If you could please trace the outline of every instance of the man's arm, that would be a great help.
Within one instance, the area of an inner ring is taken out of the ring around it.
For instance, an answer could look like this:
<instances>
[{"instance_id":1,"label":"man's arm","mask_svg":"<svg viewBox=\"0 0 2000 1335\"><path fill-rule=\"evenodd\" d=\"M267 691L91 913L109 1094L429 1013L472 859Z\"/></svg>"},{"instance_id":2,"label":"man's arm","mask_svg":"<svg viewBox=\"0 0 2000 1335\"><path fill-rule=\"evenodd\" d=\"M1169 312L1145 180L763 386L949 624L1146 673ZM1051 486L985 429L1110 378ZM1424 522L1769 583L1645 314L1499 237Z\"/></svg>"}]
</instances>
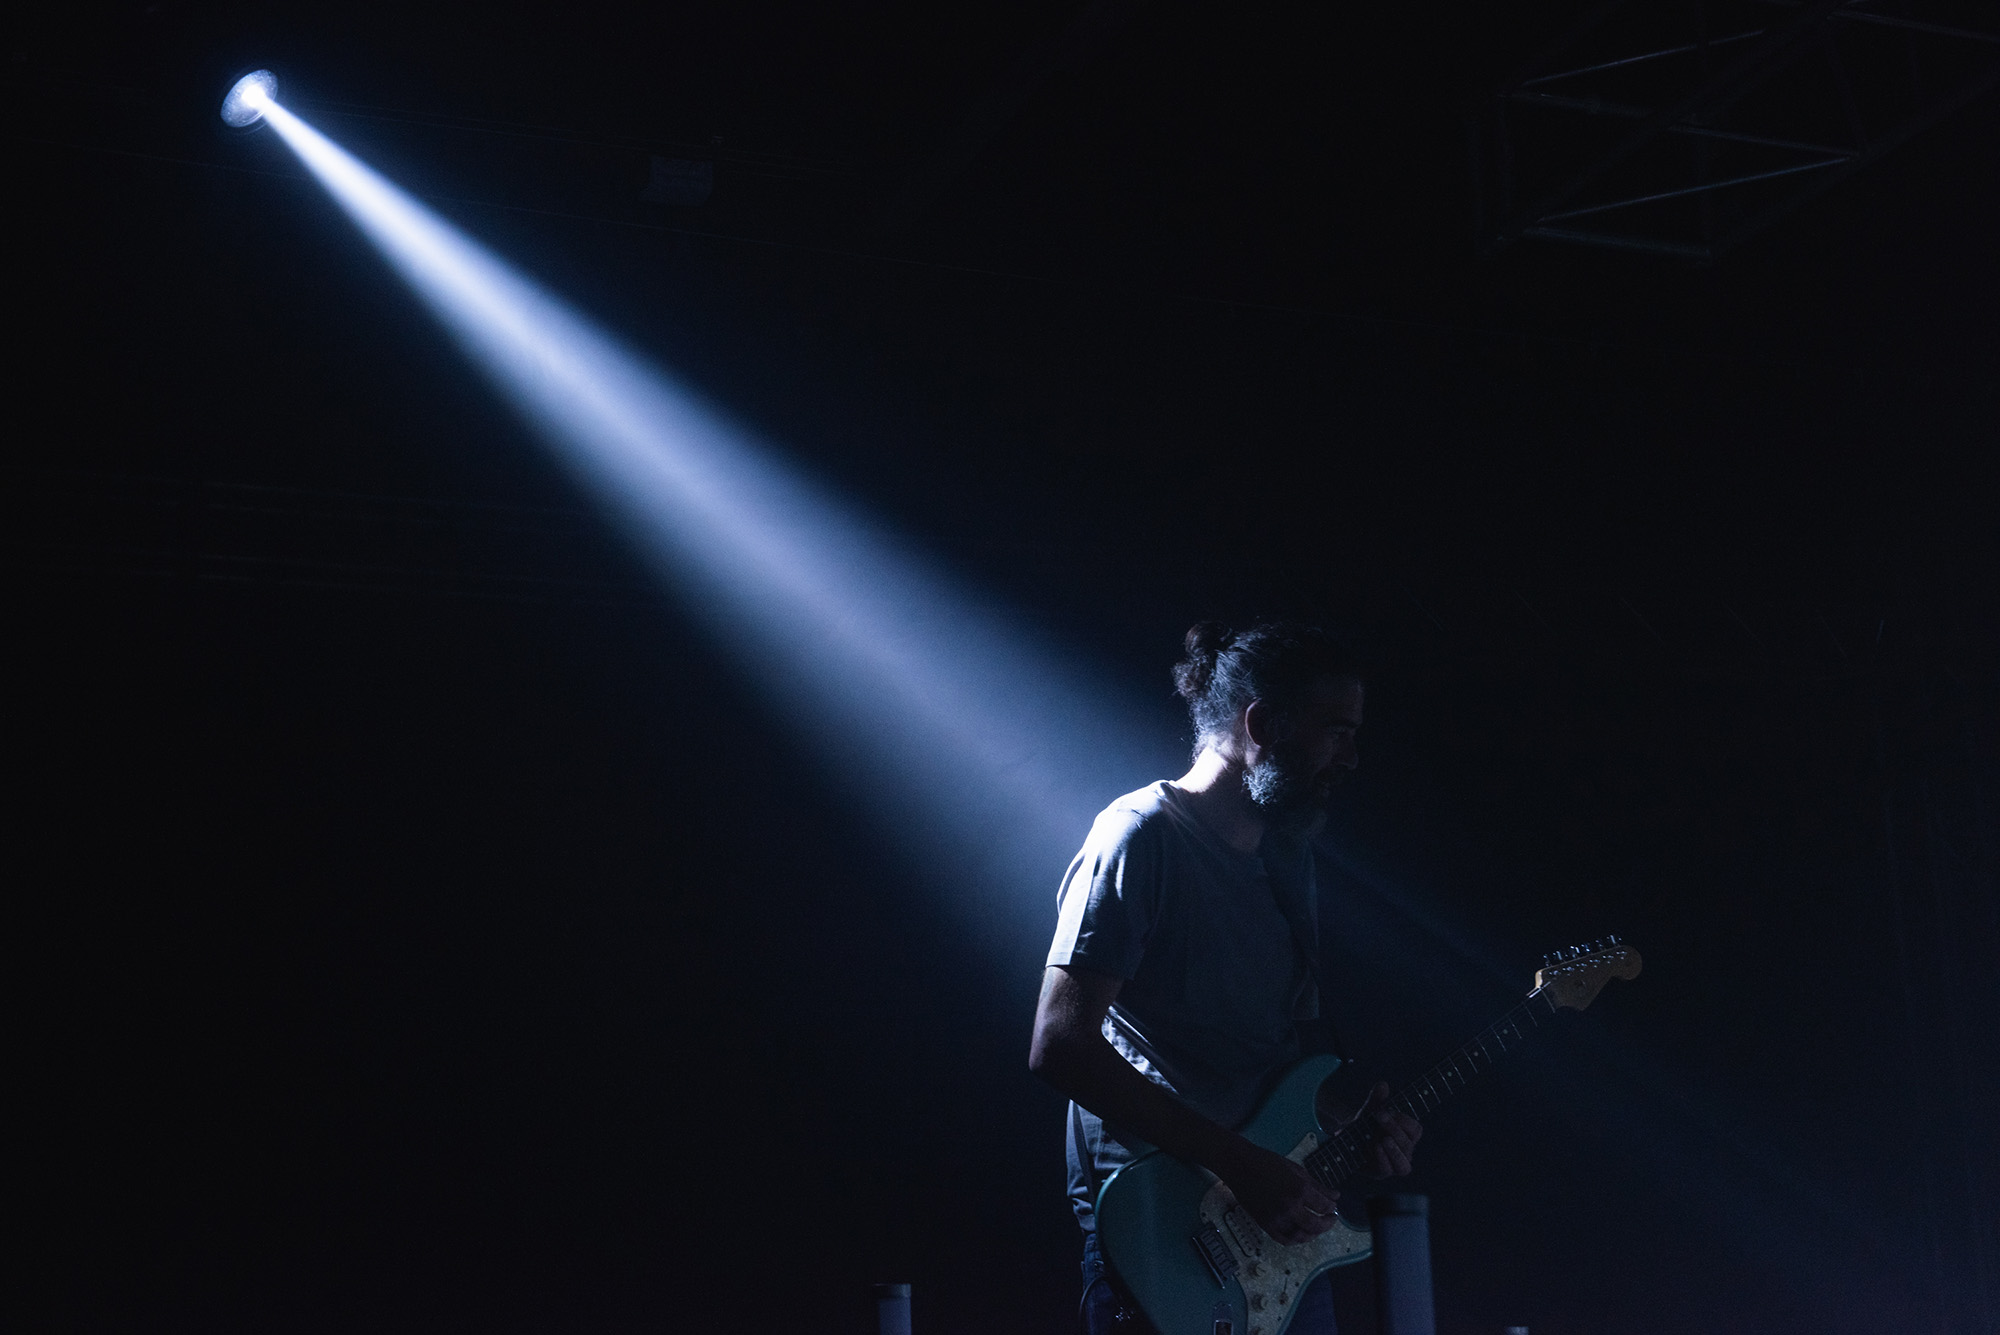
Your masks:
<instances>
[{"instance_id":1,"label":"man's arm","mask_svg":"<svg viewBox=\"0 0 2000 1335\"><path fill-rule=\"evenodd\" d=\"M1139 1073L1103 1038L1101 1024L1122 983L1114 977L1071 966L1047 967L1036 1015L1029 1061L1031 1071L1100 1118L1123 1127L1178 1158L1198 1164L1224 1180L1249 1212L1274 1239L1288 1245L1304 1241L1332 1227L1337 1193L1319 1186L1301 1166L1218 1125Z\"/></svg>"}]
</instances>

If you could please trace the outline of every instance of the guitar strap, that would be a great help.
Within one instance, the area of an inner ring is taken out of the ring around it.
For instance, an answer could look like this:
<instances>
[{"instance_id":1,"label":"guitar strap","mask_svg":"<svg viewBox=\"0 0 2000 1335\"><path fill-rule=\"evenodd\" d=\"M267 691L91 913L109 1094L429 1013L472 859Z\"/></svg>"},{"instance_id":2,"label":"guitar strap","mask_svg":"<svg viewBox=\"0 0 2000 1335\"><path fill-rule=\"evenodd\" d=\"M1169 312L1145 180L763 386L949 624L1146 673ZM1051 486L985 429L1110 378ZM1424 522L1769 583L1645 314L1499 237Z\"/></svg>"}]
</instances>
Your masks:
<instances>
[{"instance_id":1,"label":"guitar strap","mask_svg":"<svg viewBox=\"0 0 2000 1335\"><path fill-rule=\"evenodd\" d=\"M1314 853L1309 841L1286 839L1273 853L1262 858L1276 905L1291 931L1300 957L1315 988L1319 985L1318 921Z\"/></svg>"},{"instance_id":2,"label":"guitar strap","mask_svg":"<svg viewBox=\"0 0 2000 1335\"><path fill-rule=\"evenodd\" d=\"M1325 1018L1326 1000L1319 945L1317 853L1310 841L1300 841L1296 855L1271 858L1266 866L1277 905L1290 926L1308 984L1313 988L1319 1014L1294 1020L1301 1056L1334 1055L1346 1063L1349 1054L1330 1020Z\"/></svg>"}]
</instances>

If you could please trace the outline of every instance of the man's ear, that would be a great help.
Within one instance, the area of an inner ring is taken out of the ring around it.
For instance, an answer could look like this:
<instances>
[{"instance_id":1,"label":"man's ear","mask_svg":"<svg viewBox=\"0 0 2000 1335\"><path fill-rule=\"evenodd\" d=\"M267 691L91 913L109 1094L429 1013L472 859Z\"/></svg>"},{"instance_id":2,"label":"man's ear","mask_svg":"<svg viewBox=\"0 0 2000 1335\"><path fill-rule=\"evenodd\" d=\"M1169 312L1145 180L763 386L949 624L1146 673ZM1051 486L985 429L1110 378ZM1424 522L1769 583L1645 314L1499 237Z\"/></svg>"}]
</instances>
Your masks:
<instances>
[{"instance_id":1,"label":"man's ear","mask_svg":"<svg viewBox=\"0 0 2000 1335\"><path fill-rule=\"evenodd\" d=\"M1267 748L1280 737L1282 721L1281 711L1266 701L1259 699L1252 702L1244 711L1243 720L1245 734L1249 741L1261 748Z\"/></svg>"}]
</instances>

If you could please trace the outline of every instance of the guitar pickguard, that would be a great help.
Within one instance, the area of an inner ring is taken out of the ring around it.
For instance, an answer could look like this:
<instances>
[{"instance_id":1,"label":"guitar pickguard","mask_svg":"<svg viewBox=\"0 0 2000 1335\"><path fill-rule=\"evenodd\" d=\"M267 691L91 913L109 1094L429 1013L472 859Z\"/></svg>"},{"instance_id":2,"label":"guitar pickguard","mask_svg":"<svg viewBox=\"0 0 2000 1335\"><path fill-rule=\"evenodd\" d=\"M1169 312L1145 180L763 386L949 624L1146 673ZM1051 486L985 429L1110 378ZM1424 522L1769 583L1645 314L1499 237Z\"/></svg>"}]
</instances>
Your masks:
<instances>
[{"instance_id":1,"label":"guitar pickguard","mask_svg":"<svg viewBox=\"0 0 2000 1335\"><path fill-rule=\"evenodd\" d=\"M1247 1335L1272 1335L1285 1329L1303 1286L1321 1271L1369 1253L1372 1245L1371 1234L1337 1219L1332 1228L1306 1243L1286 1247L1273 1240L1237 1202L1227 1186L1218 1180L1212 1185L1199 1206L1202 1220L1221 1236L1240 1264L1234 1277L1241 1286L1247 1306ZM1319 1145L1319 1136L1309 1134L1287 1156L1297 1163Z\"/></svg>"}]
</instances>

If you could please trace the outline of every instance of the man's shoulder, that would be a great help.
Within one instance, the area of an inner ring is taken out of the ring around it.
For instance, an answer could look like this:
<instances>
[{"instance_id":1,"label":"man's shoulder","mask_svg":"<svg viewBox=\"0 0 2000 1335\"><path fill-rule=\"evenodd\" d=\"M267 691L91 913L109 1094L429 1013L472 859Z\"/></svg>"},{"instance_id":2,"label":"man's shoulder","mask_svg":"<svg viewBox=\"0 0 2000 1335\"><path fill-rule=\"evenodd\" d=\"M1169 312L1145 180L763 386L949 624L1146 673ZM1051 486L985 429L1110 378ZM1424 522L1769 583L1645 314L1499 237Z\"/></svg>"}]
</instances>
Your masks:
<instances>
[{"instance_id":1,"label":"man's shoulder","mask_svg":"<svg viewBox=\"0 0 2000 1335\"><path fill-rule=\"evenodd\" d=\"M1184 815L1171 784L1163 780L1123 795L1108 804L1096 817L1086 847L1086 853L1095 850L1101 855L1115 850L1129 850L1135 845L1157 845L1160 838L1183 819Z\"/></svg>"},{"instance_id":2,"label":"man's shoulder","mask_svg":"<svg viewBox=\"0 0 2000 1335\"><path fill-rule=\"evenodd\" d=\"M1171 814L1175 801L1170 782L1162 780L1116 798L1099 813L1095 823L1099 829L1114 829L1133 830L1166 818Z\"/></svg>"}]
</instances>

